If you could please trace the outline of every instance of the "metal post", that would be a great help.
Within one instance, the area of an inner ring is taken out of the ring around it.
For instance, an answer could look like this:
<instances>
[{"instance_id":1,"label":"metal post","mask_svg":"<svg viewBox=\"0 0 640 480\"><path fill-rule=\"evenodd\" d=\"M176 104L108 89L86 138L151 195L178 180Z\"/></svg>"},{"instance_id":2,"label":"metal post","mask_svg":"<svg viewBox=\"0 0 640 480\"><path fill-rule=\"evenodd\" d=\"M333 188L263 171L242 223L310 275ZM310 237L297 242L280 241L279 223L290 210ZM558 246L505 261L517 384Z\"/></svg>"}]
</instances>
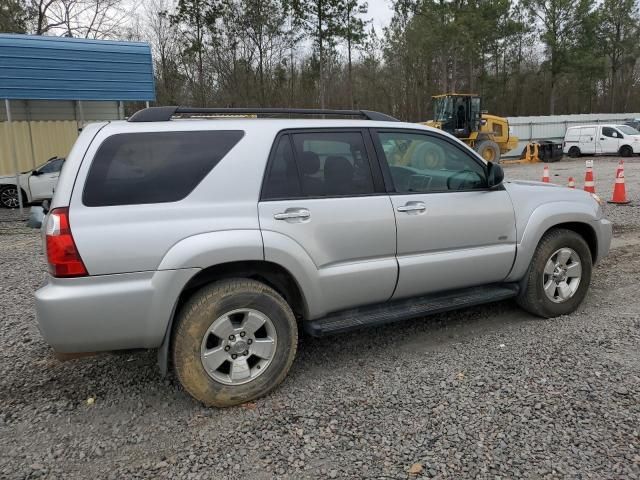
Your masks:
<instances>
[{"instance_id":1,"label":"metal post","mask_svg":"<svg viewBox=\"0 0 640 480\"><path fill-rule=\"evenodd\" d=\"M25 106L28 129L29 137L30 150L32 161L32 165L34 169L36 168L37 164L36 165L35 151L33 139L31 121L32 121L31 116L31 110L29 100L25 100Z\"/></svg>"},{"instance_id":2,"label":"metal post","mask_svg":"<svg viewBox=\"0 0 640 480\"><path fill-rule=\"evenodd\" d=\"M20 214L22 217L23 213L22 190L21 191L19 168L15 140L15 136L13 130L12 120L10 107L10 103L9 99L5 99L6 117L7 115L8 129L10 140L11 152L13 157L15 173L15 177L17 194Z\"/></svg>"},{"instance_id":3,"label":"metal post","mask_svg":"<svg viewBox=\"0 0 640 480\"><path fill-rule=\"evenodd\" d=\"M124 106L122 101L118 101L118 116L120 120L123 120L124 118Z\"/></svg>"},{"instance_id":4,"label":"metal post","mask_svg":"<svg viewBox=\"0 0 640 480\"><path fill-rule=\"evenodd\" d=\"M149 101L146 101L146 108L149 108L150 104Z\"/></svg>"},{"instance_id":5,"label":"metal post","mask_svg":"<svg viewBox=\"0 0 640 480\"><path fill-rule=\"evenodd\" d=\"M80 129L78 130L82 130L84 127L85 121L84 112L83 108L82 101L78 100L77 102L80 119Z\"/></svg>"}]
</instances>

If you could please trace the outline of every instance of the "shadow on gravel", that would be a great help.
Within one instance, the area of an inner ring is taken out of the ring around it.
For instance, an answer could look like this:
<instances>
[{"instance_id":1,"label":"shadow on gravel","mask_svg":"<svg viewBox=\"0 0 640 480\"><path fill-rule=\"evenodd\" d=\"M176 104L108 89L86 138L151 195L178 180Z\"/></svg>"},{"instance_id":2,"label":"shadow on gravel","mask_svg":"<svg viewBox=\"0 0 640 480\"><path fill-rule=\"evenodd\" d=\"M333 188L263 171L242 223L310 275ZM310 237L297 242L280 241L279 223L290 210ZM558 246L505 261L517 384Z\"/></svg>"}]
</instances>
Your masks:
<instances>
[{"instance_id":1,"label":"shadow on gravel","mask_svg":"<svg viewBox=\"0 0 640 480\"><path fill-rule=\"evenodd\" d=\"M316 366L325 365L328 358L337 366L357 362L361 365L375 366L377 356L390 356L421 355L447 348L451 344L464 342L479 336L491 333L506 337L509 330L525 323L544 321L520 309L513 300L501 302L418 318L347 333L315 338L305 334L302 339L294 370L296 375L305 375Z\"/></svg>"},{"instance_id":2,"label":"shadow on gravel","mask_svg":"<svg viewBox=\"0 0 640 480\"><path fill-rule=\"evenodd\" d=\"M37 381L22 383L20 374L7 379L7 388L0 396L0 401L5 401L15 406L32 404L34 397L55 398L55 403L50 405L51 413L76 407L90 397L109 398L122 408L144 405L159 408L178 402L183 409L198 405L182 391L172 373L163 379L158 370L155 350L112 354L105 354L62 362L57 360L50 349L43 343L30 345L30 351L23 367L36 373ZM512 300L493 304L404 321L375 328L367 328L349 333L318 338L302 334L297 358L291 373L290 382L295 382L312 374L336 375L336 370L326 371L327 359L333 364L348 367L356 363L362 366L375 367L378 357L413 356L435 351L483 334L507 331L517 325L540 320L519 309Z\"/></svg>"}]
</instances>

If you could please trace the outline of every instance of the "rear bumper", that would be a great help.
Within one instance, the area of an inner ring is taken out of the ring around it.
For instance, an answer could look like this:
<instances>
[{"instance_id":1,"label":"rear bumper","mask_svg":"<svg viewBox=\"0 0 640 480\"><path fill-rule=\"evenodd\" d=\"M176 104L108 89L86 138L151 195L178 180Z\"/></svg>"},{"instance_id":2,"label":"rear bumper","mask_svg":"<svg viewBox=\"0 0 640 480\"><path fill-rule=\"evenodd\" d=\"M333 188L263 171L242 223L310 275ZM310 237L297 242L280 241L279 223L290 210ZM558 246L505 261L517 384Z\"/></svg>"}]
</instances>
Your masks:
<instances>
[{"instance_id":1,"label":"rear bumper","mask_svg":"<svg viewBox=\"0 0 640 480\"><path fill-rule=\"evenodd\" d=\"M36 316L39 328L45 340L58 352L91 352L137 348L156 348L161 344L180 293L188 281L199 269L186 269L142 272L63 279L48 277L47 281L35 294Z\"/></svg>"},{"instance_id":2,"label":"rear bumper","mask_svg":"<svg viewBox=\"0 0 640 480\"><path fill-rule=\"evenodd\" d=\"M596 221L592 224L597 236L597 252L595 260L594 258L594 263L596 263L606 256L609 252L612 238L612 223L606 219L603 218Z\"/></svg>"}]
</instances>

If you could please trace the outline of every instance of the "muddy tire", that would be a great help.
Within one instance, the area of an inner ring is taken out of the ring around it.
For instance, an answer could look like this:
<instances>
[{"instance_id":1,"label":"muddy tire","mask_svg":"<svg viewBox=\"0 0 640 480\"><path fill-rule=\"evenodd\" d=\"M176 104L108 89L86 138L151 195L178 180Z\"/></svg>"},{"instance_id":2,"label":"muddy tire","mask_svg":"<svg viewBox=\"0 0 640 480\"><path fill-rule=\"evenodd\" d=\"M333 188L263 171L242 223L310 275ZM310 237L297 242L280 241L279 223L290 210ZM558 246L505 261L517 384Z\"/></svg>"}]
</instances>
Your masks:
<instances>
[{"instance_id":1,"label":"muddy tire","mask_svg":"<svg viewBox=\"0 0 640 480\"><path fill-rule=\"evenodd\" d=\"M589 287L592 271L592 257L589 247L584 239L574 231L563 229L552 229L543 236L536 249L525 281L525 285L517 299L518 304L527 311L543 318L549 318L574 312L584 299Z\"/></svg>"},{"instance_id":2,"label":"muddy tire","mask_svg":"<svg viewBox=\"0 0 640 480\"><path fill-rule=\"evenodd\" d=\"M482 158L489 162L499 164L501 159L501 154L499 145L495 142L491 140L487 139L479 142L475 145L475 149Z\"/></svg>"},{"instance_id":3,"label":"muddy tire","mask_svg":"<svg viewBox=\"0 0 640 480\"><path fill-rule=\"evenodd\" d=\"M297 350L298 334L295 317L290 307L278 293L263 283L246 279L230 279L207 285L193 295L183 307L179 313L173 339L173 360L177 378L191 396L208 406L226 407L246 402L267 394L284 380L293 362Z\"/></svg>"}]
</instances>

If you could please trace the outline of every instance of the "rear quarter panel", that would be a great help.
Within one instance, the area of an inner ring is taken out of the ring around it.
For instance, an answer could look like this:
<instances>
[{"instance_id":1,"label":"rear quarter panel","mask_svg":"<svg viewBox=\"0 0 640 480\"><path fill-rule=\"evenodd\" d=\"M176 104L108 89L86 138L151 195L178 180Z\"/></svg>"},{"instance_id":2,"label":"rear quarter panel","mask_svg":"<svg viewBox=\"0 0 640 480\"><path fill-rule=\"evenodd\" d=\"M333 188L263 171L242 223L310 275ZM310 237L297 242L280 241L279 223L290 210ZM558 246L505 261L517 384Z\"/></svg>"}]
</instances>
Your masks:
<instances>
[{"instance_id":1,"label":"rear quarter panel","mask_svg":"<svg viewBox=\"0 0 640 480\"><path fill-rule=\"evenodd\" d=\"M257 214L257 204L264 167L275 133L267 130L237 128L246 134L185 199L175 202L136 205L85 207L82 201L83 186L91 161L82 162L78 174L78 184L71 194L70 205L70 222L76 244L90 274L95 275L152 270L160 268L181 268L178 259L187 260L185 253L177 254L177 245L188 238L213 232L238 230L255 232L251 239L256 241L253 248L263 259ZM87 158L91 159L103 141L112 134L126 132L204 130L202 123L187 122L157 122L150 124L124 124L100 131L87 151ZM203 244L202 238L191 243L192 247L215 249L216 243ZM166 254L171 251L174 257L161 265ZM182 267L195 266L192 261Z\"/></svg>"}]
</instances>

